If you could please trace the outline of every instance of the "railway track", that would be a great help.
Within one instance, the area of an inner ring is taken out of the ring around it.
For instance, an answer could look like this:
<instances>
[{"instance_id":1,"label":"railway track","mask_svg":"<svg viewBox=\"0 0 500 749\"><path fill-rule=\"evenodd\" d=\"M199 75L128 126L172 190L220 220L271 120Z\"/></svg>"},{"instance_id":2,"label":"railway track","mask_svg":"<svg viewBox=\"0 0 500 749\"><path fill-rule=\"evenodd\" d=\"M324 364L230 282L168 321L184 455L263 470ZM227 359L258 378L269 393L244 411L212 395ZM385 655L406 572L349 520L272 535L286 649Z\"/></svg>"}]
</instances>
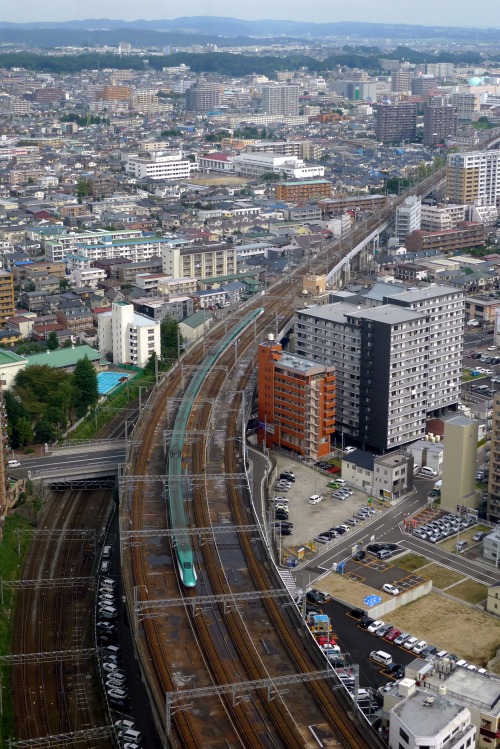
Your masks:
<instances>
[{"instance_id":1,"label":"railway track","mask_svg":"<svg viewBox=\"0 0 500 749\"><path fill-rule=\"evenodd\" d=\"M33 538L25 564L22 580L39 581L40 586L31 584L17 593L12 650L16 654L33 655L93 646L90 613L93 609L93 594L90 588L48 586L46 581L55 578L85 577L91 575L94 562L94 554L89 552L89 539L65 537L61 534L60 538ZM94 673L94 664L86 660L83 670L78 662L51 661L39 656L27 662L12 665L12 681L16 731L16 738L44 741L49 736L83 730L105 723L100 693L95 691L96 680L89 681L88 675ZM86 493L68 492L57 496L57 501L49 502L41 524L42 528L101 530L105 523L110 500L105 492ZM110 749L110 740L100 739L87 744L96 749Z\"/></svg>"},{"instance_id":2,"label":"railway track","mask_svg":"<svg viewBox=\"0 0 500 749\"><path fill-rule=\"evenodd\" d=\"M203 648L197 684L228 683L232 680L261 679L269 675L244 630L239 614L224 614L224 625L238 658L228 662L214 640L214 619L202 613L194 617L190 607L180 601L175 616L183 616L190 626L183 634L190 647ZM221 709L221 698L206 702L227 719L223 733L226 743L230 735L235 744L247 747L272 746L300 747L308 744L292 720L287 720L286 709L270 706L262 694L243 707L224 702ZM146 418L141 419L134 433L134 446L128 468L129 475L166 474L165 460L161 447L161 434L167 423L167 405L170 398L177 398L182 392L181 367L198 365L202 359L201 345L184 354L182 363L169 373L162 386L153 393ZM165 643L166 615L164 623L148 616L143 620L137 633L137 642L142 664L155 706L158 721L164 725L165 692L175 691L178 686L178 663ZM300 689L307 692L334 732L338 745L364 749L369 745L366 737L350 719L344 702L333 692L329 684L318 681ZM274 328L275 321L289 318L292 302L301 289L301 278L306 269L304 264L273 286L272 295L259 297L238 310L233 319L235 325L246 314L262 306L265 312L257 326L257 339ZM160 584L143 545L133 544L128 558L129 572L124 575L129 608L135 594L141 602L155 597L151 592L154 582L157 597L178 596L178 581L174 584L171 573L165 573L165 586ZM308 671L316 667L304 649L304 644L290 618L274 599L265 599L262 606L277 635L291 671ZM228 593L231 589L213 544L199 545L194 541L197 564L202 566L203 585L207 591ZM166 491L159 483L147 490L142 482L128 490L124 522L132 529L143 529L145 517L151 516L151 493ZM190 747L218 745L192 719L188 720L184 709L180 709L173 717L178 745ZM255 559L255 538L241 534L241 546L253 588L257 590L272 587L267 567ZM391 216L407 195L402 195L361 227L353 230L348 237L352 248ZM184 455L185 471L210 476L206 463L208 445L201 437ZM228 480L227 491L228 509L236 525L249 523L248 509L238 487ZM196 487L189 505L191 523L199 527L208 527L211 523L206 494ZM240 457L234 452L236 421L228 419L222 471L235 474ZM332 267L341 259L342 249L340 242L331 242L308 265L309 272L323 273L326 259ZM216 400L226 378L220 373L212 377L202 391L205 398ZM207 406L189 422L192 427L207 433L210 410ZM204 345L219 340L225 333L220 324L205 338ZM420 183L417 194L424 192L443 175L438 173ZM243 333L238 346L243 349L255 342L255 334ZM253 715L269 725L267 735L257 730L258 722L250 726ZM233 351L222 355L218 363L231 369ZM166 525L166 518L160 516L165 507L153 505L159 516L154 520L158 527ZM249 369L234 388L241 391L249 376ZM172 549L168 563L174 568ZM189 602L189 595L183 590L184 601ZM235 396L234 405L238 406L240 396ZM223 630L217 620L218 632Z\"/></svg>"},{"instance_id":3,"label":"railway track","mask_svg":"<svg viewBox=\"0 0 500 749\"><path fill-rule=\"evenodd\" d=\"M249 705L236 707L226 702L224 712L231 712L230 731L236 727L240 740L244 736L243 746L254 747L278 746L285 747L302 747L307 745L306 739L295 724L290 712L279 700L268 702L261 694ZM190 616L191 626L196 628L196 640L203 644L203 652L210 679L216 683L230 683L243 680L269 678L270 674L262 664L254 646L247 636L239 615L230 613L224 616L224 624L230 635L232 649L238 654L239 662L235 670L220 655L214 642L212 628L204 615ZM134 434L134 441L142 444L130 472L136 476L146 472L152 455L167 401L179 387L180 376L178 372L158 394L153 411L155 417L142 427L139 439ZM155 618L146 618L143 624L149 651L148 670L154 669L158 715L163 704L165 691L175 691L175 686ZM293 674L299 662L307 670L314 668L313 662L298 655L305 645L300 639L294 645L294 659L290 660L290 641L284 647L283 640L293 640L291 622L278 618L279 606L269 606L266 602L267 616L271 612L281 627L281 648L289 662L288 671ZM207 544L196 550L197 560L202 559L207 582L213 592L226 592L230 590L216 553ZM287 312L289 291L296 292L298 281L290 286L284 281L279 295L266 305L267 314L258 324L257 339L274 323L276 313ZM310 693L311 705L323 702L320 712L328 721L339 720L339 712L345 713L345 707L332 702L332 689L328 687L302 688L302 699L306 690ZM142 548L138 545L132 549L134 581L140 591L147 590L149 577ZM192 506L192 522L202 528L210 525L202 492L194 491ZM367 745L350 727L344 717L343 731L336 729L335 735L341 745L364 749ZM196 746L191 729L185 734L187 727L184 712L180 711L173 717L181 745ZM192 473L204 473L203 456L207 448L201 439L191 447ZM132 527L141 528L142 498L145 492L140 485L134 491ZM226 377L222 371L215 376L208 392L200 397L216 398ZM260 718L255 724L267 726L265 731L250 731L245 711ZM238 345L243 350L255 342L254 331L242 334ZM223 355L217 364L230 370L234 356L232 350ZM206 427L210 409L204 408L198 422L194 419L193 426ZM265 589L269 587L269 580L252 572L252 579ZM248 539L245 555L249 554L253 539ZM235 520L239 525L242 514L242 510ZM236 492L235 487L229 487L229 494ZM231 444L234 434L228 438Z\"/></svg>"}]
</instances>

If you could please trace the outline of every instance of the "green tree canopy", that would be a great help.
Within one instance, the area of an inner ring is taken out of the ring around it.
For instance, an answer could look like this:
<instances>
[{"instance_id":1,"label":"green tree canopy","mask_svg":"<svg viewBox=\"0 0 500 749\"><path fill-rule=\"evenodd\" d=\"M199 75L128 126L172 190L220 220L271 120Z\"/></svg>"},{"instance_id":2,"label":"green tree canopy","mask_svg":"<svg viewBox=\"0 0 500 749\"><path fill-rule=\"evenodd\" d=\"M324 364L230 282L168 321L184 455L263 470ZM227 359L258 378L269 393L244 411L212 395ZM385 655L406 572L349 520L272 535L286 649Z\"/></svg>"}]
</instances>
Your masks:
<instances>
[{"instance_id":1,"label":"green tree canopy","mask_svg":"<svg viewBox=\"0 0 500 749\"><path fill-rule=\"evenodd\" d=\"M177 359L178 353L179 330L177 321L167 317L165 317L161 324L161 355L163 359Z\"/></svg>"},{"instance_id":2,"label":"green tree canopy","mask_svg":"<svg viewBox=\"0 0 500 749\"><path fill-rule=\"evenodd\" d=\"M73 403L78 417L83 416L87 411L89 407L97 403L98 397L97 375L89 359L85 356L76 363L75 369L73 375Z\"/></svg>"},{"instance_id":3,"label":"green tree canopy","mask_svg":"<svg viewBox=\"0 0 500 749\"><path fill-rule=\"evenodd\" d=\"M50 351L56 350L59 346L59 341L57 335L55 331L51 331L48 336L46 341L47 349Z\"/></svg>"}]
</instances>

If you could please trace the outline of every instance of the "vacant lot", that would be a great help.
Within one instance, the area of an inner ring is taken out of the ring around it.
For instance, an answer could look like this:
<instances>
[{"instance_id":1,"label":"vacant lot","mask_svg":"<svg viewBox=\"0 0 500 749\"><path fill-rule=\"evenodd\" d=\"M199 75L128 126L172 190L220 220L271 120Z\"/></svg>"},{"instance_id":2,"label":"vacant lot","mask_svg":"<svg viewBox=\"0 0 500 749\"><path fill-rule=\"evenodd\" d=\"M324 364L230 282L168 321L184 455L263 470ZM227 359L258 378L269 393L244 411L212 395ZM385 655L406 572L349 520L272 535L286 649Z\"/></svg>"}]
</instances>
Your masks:
<instances>
[{"instance_id":1,"label":"vacant lot","mask_svg":"<svg viewBox=\"0 0 500 749\"><path fill-rule=\"evenodd\" d=\"M244 185L249 181L244 178L233 176L205 175L207 174L192 174L189 182L202 185L216 185L220 184L237 186Z\"/></svg>"},{"instance_id":2,"label":"vacant lot","mask_svg":"<svg viewBox=\"0 0 500 749\"><path fill-rule=\"evenodd\" d=\"M334 573L324 578L318 583L321 590L329 593L333 596L342 600L350 605L366 610L367 606L364 602L364 598L369 595L375 595L380 596L383 602L392 599L392 596L381 591L337 574Z\"/></svg>"},{"instance_id":3,"label":"vacant lot","mask_svg":"<svg viewBox=\"0 0 500 749\"><path fill-rule=\"evenodd\" d=\"M430 564L421 569L420 573L432 579L433 585L441 590L461 580L465 580L464 576L459 573L437 564ZM456 588L452 588L449 592L453 595Z\"/></svg>"},{"instance_id":4,"label":"vacant lot","mask_svg":"<svg viewBox=\"0 0 500 749\"><path fill-rule=\"evenodd\" d=\"M484 666L495 654L500 645L500 620L492 616L477 610L471 609L437 594L430 594L416 601L391 612L390 619L394 626L403 631L408 631L418 638L454 653L479 666Z\"/></svg>"},{"instance_id":5,"label":"vacant lot","mask_svg":"<svg viewBox=\"0 0 500 749\"><path fill-rule=\"evenodd\" d=\"M483 601L487 599L487 586L469 579L449 589L447 593L468 602L475 604L481 603Z\"/></svg>"},{"instance_id":6,"label":"vacant lot","mask_svg":"<svg viewBox=\"0 0 500 749\"><path fill-rule=\"evenodd\" d=\"M397 566L411 572L413 572L429 562L426 557L415 554L410 553L398 559Z\"/></svg>"}]
</instances>

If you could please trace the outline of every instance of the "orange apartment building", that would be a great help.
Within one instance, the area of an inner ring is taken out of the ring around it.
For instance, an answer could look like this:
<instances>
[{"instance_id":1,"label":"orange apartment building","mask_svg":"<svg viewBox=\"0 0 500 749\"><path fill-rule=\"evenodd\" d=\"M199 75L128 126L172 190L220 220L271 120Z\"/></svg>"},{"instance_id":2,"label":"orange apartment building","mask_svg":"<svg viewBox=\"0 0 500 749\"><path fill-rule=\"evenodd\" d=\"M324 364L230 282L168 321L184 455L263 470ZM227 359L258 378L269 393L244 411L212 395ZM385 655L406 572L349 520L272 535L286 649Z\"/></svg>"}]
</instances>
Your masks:
<instances>
[{"instance_id":1,"label":"orange apartment building","mask_svg":"<svg viewBox=\"0 0 500 749\"><path fill-rule=\"evenodd\" d=\"M281 344L275 342L274 336L270 335L267 341L259 345L258 356L258 440L261 445L265 442L268 448L279 446L316 460L330 453L330 436L335 430L335 413L336 385L335 370L333 366L326 366L300 356L283 352Z\"/></svg>"},{"instance_id":2,"label":"orange apartment building","mask_svg":"<svg viewBox=\"0 0 500 749\"><path fill-rule=\"evenodd\" d=\"M305 181L293 181L277 184L275 190L275 197L280 200L291 201L308 201L314 198L323 198L332 196L332 183L327 180L307 180Z\"/></svg>"}]
</instances>

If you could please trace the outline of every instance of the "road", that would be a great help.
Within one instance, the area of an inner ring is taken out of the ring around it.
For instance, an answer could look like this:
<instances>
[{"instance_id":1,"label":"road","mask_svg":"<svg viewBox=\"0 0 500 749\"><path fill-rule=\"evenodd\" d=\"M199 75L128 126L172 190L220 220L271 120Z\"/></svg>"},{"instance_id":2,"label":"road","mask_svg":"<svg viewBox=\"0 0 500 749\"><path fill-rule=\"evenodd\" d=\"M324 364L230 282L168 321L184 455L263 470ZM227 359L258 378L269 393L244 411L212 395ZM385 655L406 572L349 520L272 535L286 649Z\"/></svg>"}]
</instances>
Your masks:
<instances>
[{"instance_id":1,"label":"road","mask_svg":"<svg viewBox=\"0 0 500 749\"><path fill-rule=\"evenodd\" d=\"M50 453L42 456L24 457L21 456L21 468L11 470L11 474L14 478L27 477L28 471L48 469L64 468L81 466L83 471L89 464L93 466L102 465L109 463L122 463L125 459L125 448L107 444L106 446L89 448L85 446L77 447L73 450Z\"/></svg>"},{"instance_id":2,"label":"road","mask_svg":"<svg viewBox=\"0 0 500 749\"><path fill-rule=\"evenodd\" d=\"M383 667L370 660L368 656L371 651L380 649L390 654L395 662L405 666L417 657L403 648L395 645L363 629L354 618L348 616L348 608L332 600L322 605L322 611L330 617L333 629L337 636L337 642L342 652L348 652L353 662L359 664L360 672L360 686L365 688L370 687L375 689L391 680L389 676L383 674ZM390 624L390 615L385 621Z\"/></svg>"},{"instance_id":3,"label":"road","mask_svg":"<svg viewBox=\"0 0 500 749\"><path fill-rule=\"evenodd\" d=\"M500 572L467 558L456 555L428 542L420 540L404 531L403 522L403 514L410 515L427 504L426 497L435 480L416 479L415 483L416 491L400 503L356 527L346 534L330 549L318 554L311 562L294 573L298 588L306 589L311 582L341 560L350 558L353 544L365 545L372 540L379 542L397 543L411 551L417 553L486 585L490 585L500 582Z\"/></svg>"}]
</instances>

